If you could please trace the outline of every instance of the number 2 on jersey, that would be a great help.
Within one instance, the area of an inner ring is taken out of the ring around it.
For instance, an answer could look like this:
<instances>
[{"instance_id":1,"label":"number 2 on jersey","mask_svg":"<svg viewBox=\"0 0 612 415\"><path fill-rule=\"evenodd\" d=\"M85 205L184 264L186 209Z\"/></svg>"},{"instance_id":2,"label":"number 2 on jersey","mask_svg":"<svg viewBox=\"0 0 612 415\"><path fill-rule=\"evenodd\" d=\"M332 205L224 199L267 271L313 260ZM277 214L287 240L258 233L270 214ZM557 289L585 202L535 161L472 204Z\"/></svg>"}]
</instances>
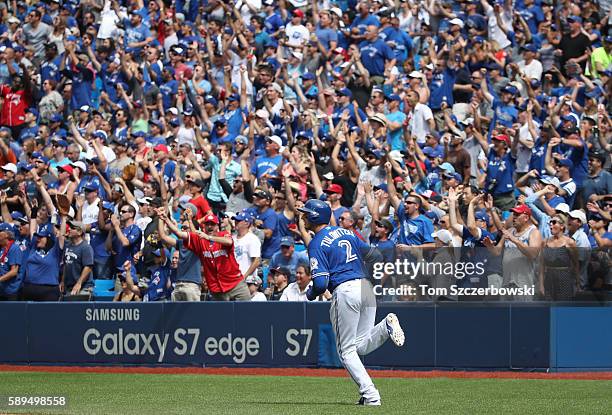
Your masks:
<instances>
[{"instance_id":1,"label":"number 2 on jersey","mask_svg":"<svg viewBox=\"0 0 612 415\"><path fill-rule=\"evenodd\" d=\"M346 251L346 263L353 261L357 259L357 255L352 253L352 246L349 241L343 240L342 240L338 242L338 247L343 247Z\"/></svg>"}]
</instances>

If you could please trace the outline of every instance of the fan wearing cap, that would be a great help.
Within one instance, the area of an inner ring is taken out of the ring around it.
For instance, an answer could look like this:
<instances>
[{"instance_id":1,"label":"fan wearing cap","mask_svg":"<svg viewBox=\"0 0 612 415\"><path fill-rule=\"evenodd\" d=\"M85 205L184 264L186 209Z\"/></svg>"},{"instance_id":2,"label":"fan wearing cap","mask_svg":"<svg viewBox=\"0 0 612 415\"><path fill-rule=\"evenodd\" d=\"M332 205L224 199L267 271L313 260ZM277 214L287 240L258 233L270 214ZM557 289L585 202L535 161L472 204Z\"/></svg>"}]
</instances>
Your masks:
<instances>
[{"instance_id":1,"label":"fan wearing cap","mask_svg":"<svg viewBox=\"0 0 612 415\"><path fill-rule=\"evenodd\" d=\"M487 164L484 187L486 192L490 194L494 197L495 205L501 209L506 210L514 206L515 202L514 197L514 190L515 186L514 177L514 172L516 168L516 156L518 141L515 137L512 141L508 135L502 134L492 135L492 141L490 145L485 142L480 143L484 145L483 149L487 155Z\"/></svg>"},{"instance_id":2,"label":"fan wearing cap","mask_svg":"<svg viewBox=\"0 0 612 415\"><path fill-rule=\"evenodd\" d=\"M354 127L358 125L357 120L357 113L361 120L367 120L367 115L358 107L356 108L352 103L353 95L350 89L346 88L342 88L336 92L337 98L337 104L334 109L333 117L336 123L340 123L340 120L345 120L349 127ZM380 124L384 123L385 128L386 126L386 120L384 117ZM344 114L348 113L348 115Z\"/></svg>"},{"instance_id":3,"label":"fan wearing cap","mask_svg":"<svg viewBox=\"0 0 612 415\"><path fill-rule=\"evenodd\" d=\"M587 35L583 33L582 22L582 17L573 15L566 18L569 28L569 32L564 34L563 35L559 44L558 43L557 55L559 58L561 63L560 68L565 68L566 63L574 64L578 64L584 69L586 61L589 57L591 41Z\"/></svg>"},{"instance_id":4,"label":"fan wearing cap","mask_svg":"<svg viewBox=\"0 0 612 415\"><path fill-rule=\"evenodd\" d=\"M324 191L327 196L327 200L330 204L336 223L339 224L340 222L340 216L344 213L348 211L348 208L342 206L341 201L343 194L344 189L340 185L335 183L331 183Z\"/></svg>"},{"instance_id":5,"label":"fan wearing cap","mask_svg":"<svg viewBox=\"0 0 612 415\"><path fill-rule=\"evenodd\" d=\"M394 262L395 246L395 242L389 239L394 230L394 226L388 219L378 219L378 212L374 212L373 218L371 225L372 230L369 238L370 246L377 247L383 256L386 262ZM384 286L384 281L380 283Z\"/></svg>"},{"instance_id":6,"label":"fan wearing cap","mask_svg":"<svg viewBox=\"0 0 612 415\"><path fill-rule=\"evenodd\" d=\"M389 191L389 200L397 213L399 220L399 226L398 248L405 251L409 246L418 247L434 247L433 240L431 236L434 231L432 220L419 213L422 203L422 199L412 194L403 200L396 190L393 181L391 164L388 161L385 166L387 178L387 187Z\"/></svg>"},{"instance_id":7,"label":"fan wearing cap","mask_svg":"<svg viewBox=\"0 0 612 415\"><path fill-rule=\"evenodd\" d=\"M281 164L283 157L279 151L282 146L282 139L275 135L265 138L265 155L257 156L251 167L251 174L255 175L257 179L261 179L265 175L275 175L279 165Z\"/></svg>"},{"instance_id":8,"label":"fan wearing cap","mask_svg":"<svg viewBox=\"0 0 612 415\"><path fill-rule=\"evenodd\" d=\"M542 235L532 222L532 211L526 204L520 204L510 209L512 213L512 225L511 229L505 229L497 214L493 209L491 198L486 201L487 212L491 214L498 229L502 229L502 235L496 246L491 243L486 245L497 255L503 254L502 260L503 280L502 287L533 287L536 282L536 261L542 245ZM526 293L519 295L512 298L523 301L528 300L532 297Z\"/></svg>"},{"instance_id":9,"label":"fan wearing cap","mask_svg":"<svg viewBox=\"0 0 612 415\"><path fill-rule=\"evenodd\" d=\"M19 271L22 263L22 251L19 244L15 243L15 228L7 223L0 223L0 301L18 301L18 295L22 280L22 276Z\"/></svg>"},{"instance_id":10,"label":"fan wearing cap","mask_svg":"<svg viewBox=\"0 0 612 415\"><path fill-rule=\"evenodd\" d=\"M518 116L518 110L514 104L514 99L519 93L518 88L511 84L506 85L501 91L501 98L494 96L489 90L489 82L486 76L486 70L484 69L480 71L483 75L483 78L481 82L481 90L484 98L491 104L494 114L491 123L490 131L499 124L507 128L511 128L517 122Z\"/></svg>"},{"instance_id":11,"label":"fan wearing cap","mask_svg":"<svg viewBox=\"0 0 612 415\"><path fill-rule=\"evenodd\" d=\"M588 176L584 182L583 199L591 201L598 201L602 199L607 195L612 194L612 174L603 168L610 156L609 154L602 151L591 151L588 156Z\"/></svg>"},{"instance_id":12,"label":"fan wearing cap","mask_svg":"<svg viewBox=\"0 0 612 415\"><path fill-rule=\"evenodd\" d=\"M90 295L93 289L93 277L94 253L92 247L85 240L87 226L85 223L76 221L68 221L69 228L68 235L69 240L66 242L63 254L64 266L60 284L60 291L65 295Z\"/></svg>"},{"instance_id":13,"label":"fan wearing cap","mask_svg":"<svg viewBox=\"0 0 612 415\"><path fill-rule=\"evenodd\" d=\"M585 289L588 285L589 278L588 275L588 267L591 245L589 238L585 231L585 225L588 225L587 218L584 211L580 209L569 211L568 216L567 233L575 241L579 252L580 278L580 288Z\"/></svg>"},{"instance_id":14,"label":"fan wearing cap","mask_svg":"<svg viewBox=\"0 0 612 415\"><path fill-rule=\"evenodd\" d=\"M190 232L180 230L170 221L164 221L170 230L183 240L186 248L198 255L203 266L203 275L209 290L215 300L222 301L249 301L251 296L235 257L233 239L228 232L219 230L219 218L215 215L210 213L199 221L203 227L204 231Z\"/></svg>"},{"instance_id":15,"label":"fan wearing cap","mask_svg":"<svg viewBox=\"0 0 612 415\"><path fill-rule=\"evenodd\" d=\"M254 226L264 231L264 240L262 246L262 259L269 260L275 253L279 251L281 238L278 224L279 218L275 211L270 207L272 202L272 196L270 192L266 190L260 189L253 193L253 201L254 207L248 209L246 212L254 218Z\"/></svg>"},{"instance_id":16,"label":"fan wearing cap","mask_svg":"<svg viewBox=\"0 0 612 415\"><path fill-rule=\"evenodd\" d=\"M285 32L287 37L287 45L297 47L301 46L307 42L310 38L310 31L302 24L302 20L306 17L303 11L299 9L294 9L292 13L291 20L287 24L285 28Z\"/></svg>"},{"instance_id":17,"label":"fan wearing cap","mask_svg":"<svg viewBox=\"0 0 612 415\"><path fill-rule=\"evenodd\" d=\"M168 250L164 248L158 248L152 252L154 260L154 264L152 267L148 268L145 275L148 280L147 289L143 299L145 301L162 301L169 298L172 286L173 274L173 270L171 266L170 254Z\"/></svg>"},{"instance_id":18,"label":"fan wearing cap","mask_svg":"<svg viewBox=\"0 0 612 415\"><path fill-rule=\"evenodd\" d=\"M6 203L12 207L16 207L19 203L19 184L16 180L17 170L17 166L13 163L8 163L0 167L2 171L4 180L0 186L0 190L6 195Z\"/></svg>"},{"instance_id":19,"label":"fan wearing cap","mask_svg":"<svg viewBox=\"0 0 612 415\"><path fill-rule=\"evenodd\" d=\"M457 211L459 194L454 188L449 190L448 196L449 206L449 214L450 228L458 235L462 238L464 249L462 252L462 260L475 264L485 264L485 275L472 275L461 280L458 285L465 287L486 287L488 284L487 275L498 273L491 267L495 262L490 257L490 253L485 249L488 243L496 243L496 236L488 231L491 221L489 214L483 209L477 210L478 205L484 200L484 195L480 194L469 200L465 224L459 224L457 217Z\"/></svg>"},{"instance_id":20,"label":"fan wearing cap","mask_svg":"<svg viewBox=\"0 0 612 415\"><path fill-rule=\"evenodd\" d=\"M540 81L543 72L543 68L542 63L538 60L536 58L538 50L537 46L532 43L522 45L521 49L523 56L523 60L517 62L518 67L522 73L526 75L529 80L534 79Z\"/></svg>"},{"instance_id":21,"label":"fan wearing cap","mask_svg":"<svg viewBox=\"0 0 612 415\"><path fill-rule=\"evenodd\" d=\"M593 78L599 78L601 77L600 73L608 69L612 63L612 35L609 34L603 38L603 46L596 48L591 52L590 61L591 65L590 66L591 74Z\"/></svg>"},{"instance_id":22,"label":"fan wearing cap","mask_svg":"<svg viewBox=\"0 0 612 415\"><path fill-rule=\"evenodd\" d=\"M290 281L295 279L292 275L290 270L285 267L276 267L274 268L270 267L268 276L268 280L269 286L265 289L264 293L270 301L279 301L284 292L288 286Z\"/></svg>"},{"instance_id":23,"label":"fan wearing cap","mask_svg":"<svg viewBox=\"0 0 612 415\"><path fill-rule=\"evenodd\" d=\"M557 154L572 161L573 165L572 173L572 177L578 189L582 189L584 180L588 177L588 167L589 151L588 146L584 139L577 133L576 126L576 118L574 114L572 114L561 117L563 128L562 130L568 127L565 134L561 131L562 138L554 137L550 139L549 147L553 147L553 155L558 158Z\"/></svg>"},{"instance_id":24,"label":"fan wearing cap","mask_svg":"<svg viewBox=\"0 0 612 415\"><path fill-rule=\"evenodd\" d=\"M178 261L175 278L173 278L174 288L171 295L172 301L200 301L202 280L201 263L199 256L193 251L187 248L184 239L171 237L168 233L168 229L172 232L180 230L175 222L167 216L166 210L162 208L158 208L156 213L160 220L158 228L158 234L162 243L169 248L173 248L175 253L178 252ZM192 226L197 227L197 223L193 219L196 207L187 202L181 204L182 211L180 229L187 230Z\"/></svg>"},{"instance_id":25,"label":"fan wearing cap","mask_svg":"<svg viewBox=\"0 0 612 415\"><path fill-rule=\"evenodd\" d=\"M304 251L295 251L295 241L293 237L289 236L284 236L280 242L280 251L274 254L271 259L269 264L270 268L274 268L283 267L287 268L290 272L288 276L289 278L289 282L293 282L297 266L301 264L308 264L308 254Z\"/></svg>"},{"instance_id":26,"label":"fan wearing cap","mask_svg":"<svg viewBox=\"0 0 612 415\"><path fill-rule=\"evenodd\" d=\"M247 276L257 276L257 269L261 262L261 240L250 230L253 222L253 217L245 211L237 214L233 217L236 233L233 237L236 260L243 275Z\"/></svg>"},{"instance_id":27,"label":"fan wearing cap","mask_svg":"<svg viewBox=\"0 0 612 415\"><path fill-rule=\"evenodd\" d=\"M64 194L72 201L73 196L78 184L75 180L74 175L74 168L70 164L66 164L57 168L58 176L58 180L48 185L48 191L50 195L60 194Z\"/></svg>"},{"instance_id":28,"label":"fan wearing cap","mask_svg":"<svg viewBox=\"0 0 612 415\"><path fill-rule=\"evenodd\" d=\"M27 257L23 257L22 267L24 268L23 279L23 284L21 290L21 296L23 300L30 301L58 301L60 294L59 284L60 282L60 268L65 239L66 225L66 217L62 215L59 227L59 234L56 239L53 234L53 228L48 226L41 226L36 230L38 219L30 221L30 241L28 246Z\"/></svg>"},{"instance_id":29,"label":"fan wearing cap","mask_svg":"<svg viewBox=\"0 0 612 415\"><path fill-rule=\"evenodd\" d=\"M608 231L610 220L609 210L607 211L602 209L597 205L593 206L589 203L589 227L591 231L589 237L593 249L602 248L608 248L612 247L612 232Z\"/></svg>"}]
</instances>

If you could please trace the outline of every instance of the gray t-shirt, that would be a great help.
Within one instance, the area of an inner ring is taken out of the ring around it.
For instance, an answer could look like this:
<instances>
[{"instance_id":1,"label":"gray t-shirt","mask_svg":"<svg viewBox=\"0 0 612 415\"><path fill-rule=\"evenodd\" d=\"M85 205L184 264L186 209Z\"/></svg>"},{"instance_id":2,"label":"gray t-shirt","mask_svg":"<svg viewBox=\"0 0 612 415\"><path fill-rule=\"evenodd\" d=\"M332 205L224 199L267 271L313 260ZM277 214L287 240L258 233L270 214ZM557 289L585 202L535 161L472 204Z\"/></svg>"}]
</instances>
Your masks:
<instances>
[{"instance_id":1,"label":"gray t-shirt","mask_svg":"<svg viewBox=\"0 0 612 415\"><path fill-rule=\"evenodd\" d=\"M30 24L26 24L23 28L23 32L28 43L34 47L35 55L37 58L42 59L44 56L45 49L45 45L48 36L52 31L50 26L44 23L40 22L38 26L34 29Z\"/></svg>"},{"instance_id":2,"label":"gray t-shirt","mask_svg":"<svg viewBox=\"0 0 612 415\"><path fill-rule=\"evenodd\" d=\"M83 268L87 266L92 267L94 262L93 250L87 242L83 241L75 246L71 241L66 241L64 253L64 284L67 289L73 287L80 277ZM91 271L88 277L82 285L82 288L93 286L93 277Z\"/></svg>"}]
</instances>

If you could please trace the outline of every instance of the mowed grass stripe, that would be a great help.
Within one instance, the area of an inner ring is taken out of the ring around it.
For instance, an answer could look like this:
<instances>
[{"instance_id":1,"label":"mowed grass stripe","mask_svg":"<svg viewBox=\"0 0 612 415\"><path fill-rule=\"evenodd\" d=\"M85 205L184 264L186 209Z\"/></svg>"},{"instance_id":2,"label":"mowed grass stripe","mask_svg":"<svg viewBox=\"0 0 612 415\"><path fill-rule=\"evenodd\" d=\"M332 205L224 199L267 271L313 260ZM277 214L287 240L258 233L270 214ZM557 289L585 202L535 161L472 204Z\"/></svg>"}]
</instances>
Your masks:
<instances>
[{"instance_id":1,"label":"mowed grass stripe","mask_svg":"<svg viewBox=\"0 0 612 415\"><path fill-rule=\"evenodd\" d=\"M55 414L255 414L303 414L314 415L366 413L393 414L553 414L608 414L612 405L612 381L488 379L408 379L386 378L374 379L381 393L383 406L379 408L354 407L358 397L355 385L348 378L282 377L255 376L111 374L70 373L2 372L0 376L0 396L68 396L69 406L61 409L13 408L0 408L0 413Z\"/></svg>"}]
</instances>

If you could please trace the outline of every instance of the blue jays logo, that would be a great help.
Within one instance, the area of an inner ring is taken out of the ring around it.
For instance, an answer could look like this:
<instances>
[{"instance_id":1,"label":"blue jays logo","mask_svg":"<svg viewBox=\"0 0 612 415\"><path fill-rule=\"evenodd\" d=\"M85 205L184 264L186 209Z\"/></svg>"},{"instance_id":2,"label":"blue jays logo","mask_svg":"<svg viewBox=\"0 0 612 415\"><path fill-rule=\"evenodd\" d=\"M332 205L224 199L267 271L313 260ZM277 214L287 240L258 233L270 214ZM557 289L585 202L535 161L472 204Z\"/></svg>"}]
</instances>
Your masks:
<instances>
[{"instance_id":1,"label":"blue jays logo","mask_svg":"<svg viewBox=\"0 0 612 415\"><path fill-rule=\"evenodd\" d=\"M314 270L318 268L318 260L315 258L311 258L310 261L310 266L311 270Z\"/></svg>"}]
</instances>

